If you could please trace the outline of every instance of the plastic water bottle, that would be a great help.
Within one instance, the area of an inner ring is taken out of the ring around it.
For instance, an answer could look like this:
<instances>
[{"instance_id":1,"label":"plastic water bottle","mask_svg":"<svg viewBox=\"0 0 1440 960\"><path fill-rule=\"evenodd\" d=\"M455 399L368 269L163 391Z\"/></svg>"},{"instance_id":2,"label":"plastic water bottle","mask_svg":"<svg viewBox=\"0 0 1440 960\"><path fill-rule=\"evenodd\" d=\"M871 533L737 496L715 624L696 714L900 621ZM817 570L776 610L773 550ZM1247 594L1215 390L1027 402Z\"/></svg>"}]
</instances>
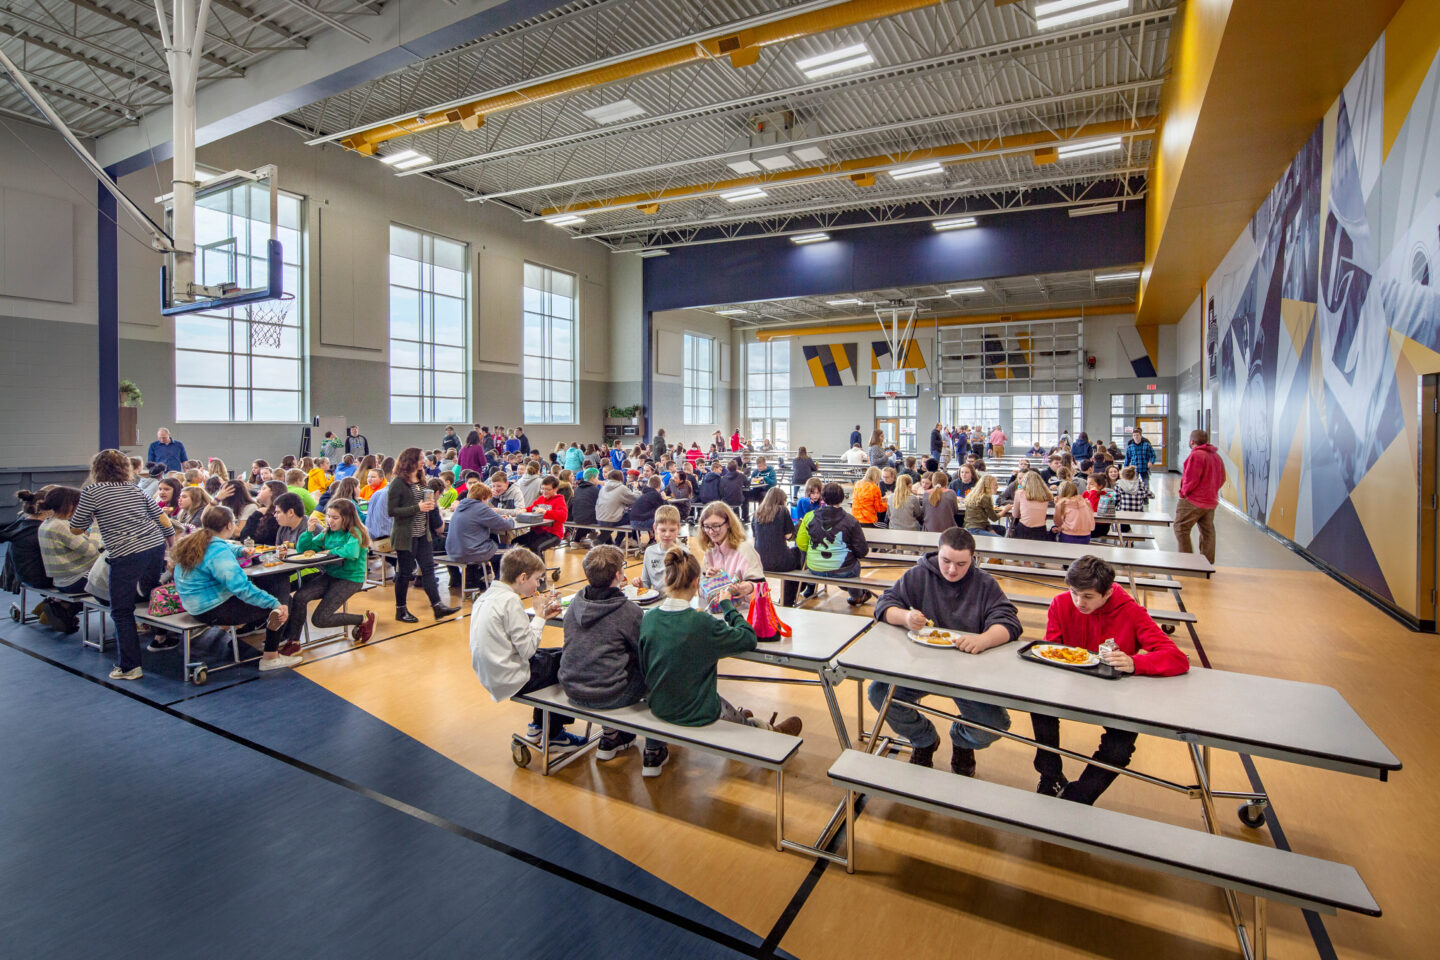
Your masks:
<instances>
[{"instance_id":1,"label":"plastic water bottle","mask_svg":"<svg viewBox=\"0 0 1440 960\"><path fill-rule=\"evenodd\" d=\"M253 537L246 537L243 542L243 547L248 551L253 551L255 545Z\"/></svg>"}]
</instances>

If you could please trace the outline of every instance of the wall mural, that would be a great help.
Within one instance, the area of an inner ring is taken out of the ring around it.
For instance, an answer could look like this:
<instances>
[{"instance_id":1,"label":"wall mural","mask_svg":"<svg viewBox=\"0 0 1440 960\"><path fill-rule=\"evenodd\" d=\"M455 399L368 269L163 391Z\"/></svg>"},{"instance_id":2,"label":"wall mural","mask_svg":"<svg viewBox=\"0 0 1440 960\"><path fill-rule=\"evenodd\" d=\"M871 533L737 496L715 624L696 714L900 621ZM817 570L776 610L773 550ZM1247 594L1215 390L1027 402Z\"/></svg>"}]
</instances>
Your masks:
<instances>
[{"instance_id":1,"label":"wall mural","mask_svg":"<svg viewBox=\"0 0 1440 960\"><path fill-rule=\"evenodd\" d=\"M898 369L906 369L906 383L912 385L916 383L916 370L925 370L925 360L919 343L912 339L904 343L903 359L898 365ZM875 371L893 369L891 363L891 347L887 341L871 341L871 382Z\"/></svg>"},{"instance_id":2,"label":"wall mural","mask_svg":"<svg viewBox=\"0 0 1440 960\"><path fill-rule=\"evenodd\" d=\"M858 355L858 344L854 343L839 344L823 344L803 347L802 351L806 365L810 372L813 384L818 387L855 385L858 381L857 359Z\"/></svg>"},{"instance_id":3,"label":"wall mural","mask_svg":"<svg viewBox=\"0 0 1440 960\"><path fill-rule=\"evenodd\" d=\"M1383 599L1412 613L1416 608L1416 377L1440 368L1440 297L1434 285L1440 260L1440 66L1433 45L1422 52L1407 44L1408 55L1428 57L1428 65L1387 64L1383 36L1260 208L1206 287L1207 351L1215 351L1210 385L1215 438L1230 473L1224 496L1254 518L1309 550ZM1385 89L1409 76L1425 77L1416 90Z\"/></svg>"}]
</instances>

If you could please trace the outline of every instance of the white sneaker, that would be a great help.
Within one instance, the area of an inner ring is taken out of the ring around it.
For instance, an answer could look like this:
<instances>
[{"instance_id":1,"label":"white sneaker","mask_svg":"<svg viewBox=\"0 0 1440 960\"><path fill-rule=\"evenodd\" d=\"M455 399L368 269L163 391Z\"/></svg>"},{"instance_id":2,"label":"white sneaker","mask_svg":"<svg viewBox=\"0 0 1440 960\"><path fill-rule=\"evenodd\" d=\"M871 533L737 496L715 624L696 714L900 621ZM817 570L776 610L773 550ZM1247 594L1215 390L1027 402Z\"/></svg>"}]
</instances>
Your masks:
<instances>
[{"instance_id":1,"label":"white sneaker","mask_svg":"<svg viewBox=\"0 0 1440 960\"><path fill-rule=\"evenodd\" d=\"M115 666L109 674L109 679L120 680L140 680L143 676L142 668L138 666L128 671L123 671L119 666Z\"/></svg>"},{"instance_id":2,"label":"white sneaker","mask_svg":"<svg viewBox=\"0 0 1440 960\"><path fill-rule=\"evenodd\" d=\"M292 668L299 665L303 662L303 656L297 655L289 656L281 655L273 658L262 658L259 667L260 672L264 672Z\"/></svg>"}]
</instances>

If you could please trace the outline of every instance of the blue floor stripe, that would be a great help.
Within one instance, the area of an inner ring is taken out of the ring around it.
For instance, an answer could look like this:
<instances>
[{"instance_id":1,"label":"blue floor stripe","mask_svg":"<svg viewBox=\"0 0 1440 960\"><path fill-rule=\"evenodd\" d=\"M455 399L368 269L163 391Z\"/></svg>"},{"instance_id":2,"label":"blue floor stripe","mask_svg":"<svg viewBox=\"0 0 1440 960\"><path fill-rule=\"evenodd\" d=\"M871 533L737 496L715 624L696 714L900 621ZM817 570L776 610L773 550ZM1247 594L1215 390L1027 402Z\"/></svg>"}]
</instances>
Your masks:
<instances>
[{"instance_id":1,"label":"blue floor stripe","mask_svg":"<svg viewBox=\"0 0 1440 960\"><path fill-rule=\"evenodd\" d=\"M21 957L280 957L326 958L504 956L550 957L737 956L713 940L581 887L287 764L6 647L0 647L0 769L6 770L6 789L0 792L0 940L7 955Z\"/></svg>"}]
</instances>

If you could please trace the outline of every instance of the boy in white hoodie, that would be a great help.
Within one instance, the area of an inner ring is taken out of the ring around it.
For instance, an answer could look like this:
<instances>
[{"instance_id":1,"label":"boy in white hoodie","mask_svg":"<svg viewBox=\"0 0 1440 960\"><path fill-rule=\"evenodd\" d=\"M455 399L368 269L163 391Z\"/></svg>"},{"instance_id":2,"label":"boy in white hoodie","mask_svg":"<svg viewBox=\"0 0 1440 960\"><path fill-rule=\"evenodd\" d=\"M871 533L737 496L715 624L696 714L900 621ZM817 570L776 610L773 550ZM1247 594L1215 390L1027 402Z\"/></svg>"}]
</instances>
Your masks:
<instances>
[{"instance_id":1,"label":"boy in white hoodie","mask_svg":"<svg viewBox=\"0 0 1440 960\"><path fill-rule=\"evenodd\" d=\"M470 644L473 669L496 703L553 685L558 682L561 649L539 647L546 621L561 615L558 596L548 596L532 620L525 612L524 600L537 595L546 575L545 563L536 554L522 547L513 547L504 553L499 579L477 598L472 609ZM575 718L552 713L550 728L550 750L572 750L585 745L585 739L563 729ZM524 739L539 745L542 734L542 711L536 708Z\"/></svg>"}]
</instances>

